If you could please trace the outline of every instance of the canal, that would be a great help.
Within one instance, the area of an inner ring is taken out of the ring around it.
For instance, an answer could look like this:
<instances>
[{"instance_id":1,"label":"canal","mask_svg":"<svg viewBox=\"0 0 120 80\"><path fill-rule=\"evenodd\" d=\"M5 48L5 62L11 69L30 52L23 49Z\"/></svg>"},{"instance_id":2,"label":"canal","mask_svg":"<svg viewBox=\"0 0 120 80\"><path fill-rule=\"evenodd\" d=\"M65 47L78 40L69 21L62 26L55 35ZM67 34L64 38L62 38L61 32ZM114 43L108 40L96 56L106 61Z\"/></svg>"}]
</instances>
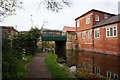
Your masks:
<instances>
[{"instance_id":1,"label":"canal","mask_svg":"<svg viewBox=\"0 0 120 80\"><path fill-rule=\"evenodd\" d=\"M61 57L66 60L66 63L68 67L75 66L78 68L81 68L86 69L92 73L103 76L109 78L114 79L118 79L120 76L120 56L117 56L105 54L92 52L81 51L77 52L79 51L69 51L63 52L62 50L56 54L60 57Z\"/></svg>"}]
</instances>

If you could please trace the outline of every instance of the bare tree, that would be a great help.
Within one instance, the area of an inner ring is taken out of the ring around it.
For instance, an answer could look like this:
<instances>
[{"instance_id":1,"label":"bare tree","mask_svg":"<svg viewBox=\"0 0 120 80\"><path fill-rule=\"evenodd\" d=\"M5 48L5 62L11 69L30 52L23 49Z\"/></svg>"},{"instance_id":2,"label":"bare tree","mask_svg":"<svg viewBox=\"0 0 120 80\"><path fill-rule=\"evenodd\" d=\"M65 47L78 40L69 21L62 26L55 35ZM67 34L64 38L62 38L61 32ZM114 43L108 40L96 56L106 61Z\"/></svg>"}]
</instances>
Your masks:
<instances>
[{"instance_id":1,"label":"bare tree","mask_svg":"<svg viewBox=\"0 0 120 80\"><path fill-rule=\"evenodd\" d=\"M19 0L0 0L0 21L2 21L2 19L9 15L11 15L15 14L16 9L18 8L22 8L22 2Z\"/></svg>"},{"instance_id":2,"label":"bare tree","mask_svg":"<svg viewBox=\"0 0 120 80\"><path fill-rule=\"evenodd\" d=\"M17 8L24 8L22 6L23 2L19 0L0 0L0 23L2 20L3 19L6 17L10 15L14 15ZM40 0L40 1L39 5L44 4L45 7L49 10L58 12L59 10L63 9L64 5L66 5L70 7L71 3L70 0Z\"/></svg>"},{"instance_id":3,"label":"bare tree","mask_svg":"<svg viewBox=\"0 0 120 80\"><path fill-rule=\"evenodd\" d=\"M40 0L40 2L39 7L41 4L45 4L43 5L49 10L58 12L59 10L63 9L64 5L67 5L69 8L71 5L71 1L69 0Z\"/></svg>"}]
</instances>

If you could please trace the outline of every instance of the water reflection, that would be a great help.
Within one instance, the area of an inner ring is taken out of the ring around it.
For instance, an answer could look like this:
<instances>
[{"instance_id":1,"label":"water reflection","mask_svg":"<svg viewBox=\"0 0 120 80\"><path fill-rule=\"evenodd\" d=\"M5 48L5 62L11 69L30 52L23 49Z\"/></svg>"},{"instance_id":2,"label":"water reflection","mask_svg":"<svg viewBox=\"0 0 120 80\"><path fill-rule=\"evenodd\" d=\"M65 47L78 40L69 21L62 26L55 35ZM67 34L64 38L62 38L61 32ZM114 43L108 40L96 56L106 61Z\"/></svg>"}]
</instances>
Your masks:
<instances>
[{"instance_id":1,"label":"water reflection","mask_svg":"<svg viewBox=\"0 0 120 80\"><path fill-rule=\"evenodd\" d=\"M77 54L78 56L78 52L76 51L66 51L66 62L68 66L77 66L77 63L78 59L76 58L78 58Z\"/></svg>"},{"instance_id":2,"label":"water reflection","mask_svg":"<svg viewBox=\"0 0 120 80\"><path fill-rule=\"evenodd\" d=\"M118 56L116 56L105 54L91 52L87 52L81 51L82 52L73 51L66 51L66 59L65 57L67 65L70 66L75 65L79 68L85 68L94 73L97 74L104 75L102 76L108 77L114 79L118 79L120 76L120 57Z\"/></svg>"}]
</instances>

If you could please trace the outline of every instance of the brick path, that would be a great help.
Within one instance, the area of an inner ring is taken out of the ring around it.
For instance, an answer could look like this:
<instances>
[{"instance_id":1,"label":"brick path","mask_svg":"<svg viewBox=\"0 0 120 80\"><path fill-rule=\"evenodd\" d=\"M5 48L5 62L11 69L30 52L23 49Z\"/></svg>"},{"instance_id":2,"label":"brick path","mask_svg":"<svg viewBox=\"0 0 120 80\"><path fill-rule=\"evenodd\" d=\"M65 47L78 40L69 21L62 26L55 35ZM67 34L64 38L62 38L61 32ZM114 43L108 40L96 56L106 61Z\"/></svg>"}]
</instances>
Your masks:
<instances>
[{"instance_id":1,"label":"brick path","mask_svg":"<svg viewBox=\"0 0 120 80\"><path fill-rule=\"evenodd\" d=\"M47 53L48 52L43 52L39 54L35 57L33 59L27 66L26 69L27 67L27 79L35 79L40 80L47 79L51 79L51 76L44 61L45 57Z\"/></svg>"}]
</instances>

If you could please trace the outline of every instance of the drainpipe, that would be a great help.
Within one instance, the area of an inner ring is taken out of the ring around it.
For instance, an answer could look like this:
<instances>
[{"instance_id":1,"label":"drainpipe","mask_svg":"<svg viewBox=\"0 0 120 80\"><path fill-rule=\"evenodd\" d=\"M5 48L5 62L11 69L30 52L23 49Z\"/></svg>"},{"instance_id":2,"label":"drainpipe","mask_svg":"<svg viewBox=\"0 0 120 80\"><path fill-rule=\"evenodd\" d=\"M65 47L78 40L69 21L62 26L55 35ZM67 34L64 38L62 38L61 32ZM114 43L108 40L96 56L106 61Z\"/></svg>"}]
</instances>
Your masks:
<instances>
[{"instance_id":1,"label":"drainpipe","mask_svg":"<svg viewBox=\"0 0 120 80\"><path fill-rule=\"evenodd\" d=\"M78 43L77 40L78 40L77 35L77 20L75 23L76 29L76 33L75 31L76 37L76 43ZM78 50L78 44L76 44L76 50Z\"/></svg>"},{"instance_id":2,"label":"drainpipe","mask_svg":"<svg viewBox=\"0 0 120 80\"><path fill-rule=\"evenodd\" d=\"M92 27L92 47L94 51L94 29ZM94 73L95 72L94 69L94 53L91 55L93 55L92 58L93 62L92 60L92 67L93 65L92 70L93 68L92 72Z\"/></svg>"}]
</instances>

